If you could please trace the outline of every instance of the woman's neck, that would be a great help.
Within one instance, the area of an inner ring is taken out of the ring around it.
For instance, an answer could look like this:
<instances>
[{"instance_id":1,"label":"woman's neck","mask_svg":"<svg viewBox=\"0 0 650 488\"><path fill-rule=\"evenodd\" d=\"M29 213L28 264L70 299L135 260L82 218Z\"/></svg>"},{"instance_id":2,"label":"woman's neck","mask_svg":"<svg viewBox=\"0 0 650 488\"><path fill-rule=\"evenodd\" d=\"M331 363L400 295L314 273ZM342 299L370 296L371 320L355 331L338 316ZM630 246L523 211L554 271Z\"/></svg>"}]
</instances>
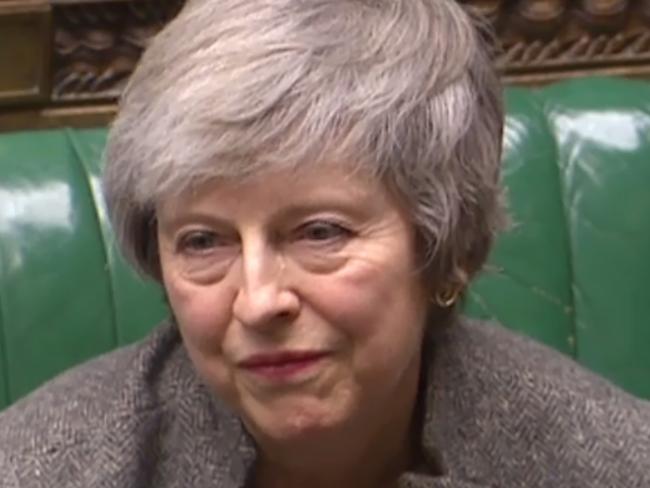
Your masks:
<instances>
[{"instance_id":1,"label":"woman's neck","mask_svg":"<svg viewBox=\"0 0 650 488\"><path fill-rule=\"evenodd\" d=\"M319 449L321 455L316 459L303 455L288 465L260 458L255 473L255 488L302 488L306 486L313 488L330 488L334 486L341 488L392 488L400 473L408 467L411 458L412 444L406 428L405 435L399 441L379 436L364 446L359 443L353 446L351 441L342 441L339 449Z\"/></svg>"}]
</instances>

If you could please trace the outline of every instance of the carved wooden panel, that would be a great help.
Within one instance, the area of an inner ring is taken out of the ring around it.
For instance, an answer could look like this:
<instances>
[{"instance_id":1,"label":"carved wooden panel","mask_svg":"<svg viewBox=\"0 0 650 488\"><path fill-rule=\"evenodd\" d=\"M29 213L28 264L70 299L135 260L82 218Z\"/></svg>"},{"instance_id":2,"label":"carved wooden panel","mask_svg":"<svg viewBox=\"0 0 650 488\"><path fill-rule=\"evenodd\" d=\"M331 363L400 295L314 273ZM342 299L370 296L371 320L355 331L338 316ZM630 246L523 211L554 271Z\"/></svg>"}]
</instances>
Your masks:
<instances>
[{"instance_id":1,"label":"carved wooden panel","mask_svg":"<svg viewBox=\"0 0 650 488\"><path fill-rule=\"evenodd\" d=\"M39 3L15 2L1 1L0 6L0 106L9 105L21 100L34 102L48 100L49 94L50 16L50 10L47 4Z\"/></svg>"},{"instance_id":2,"label":"carved wooden panel","mask_svg":"<svg viewBox=\"0 0 650 488\"><path fill-rule=\"evenodd\" d=\"M487 15L495 27L500 43L499 65L507 82L514 83L538 84L565 78L593 74L605 74L650 77L650 0L463 0L465 4Z\"/></svg>"},{"instance_id":3,"label":"carved wooden panel","mask_svg":"<svg viewBox=\"0 0 650 488\"><path fill-rule=\"evenodd\" d=\"M54 5L54 40L52 101L59 102L104 99L112 99L119 95L123 85L130 75L149 39L157 32L179 11L183 3L179 0L137 0L88 3L68 2Z\"/></svg>"},{"instance_id":4,"label":"carved wooden panel","mask_svg":"<svg viewBox=\"0 0 650 488\"><path fill-rule=\"evenodd\" d=\"M165 25L181 8L184 0L0 0L0 39L12 42L0 42L0 129L33 123L43 125L60 123L61 114L68 114L68 120L96 121L98 117L110 117L110 107L120 93L149 39ZM457 0L487 17L493 26L499 41L498 64L506 83L539 84L566 78L591 74L608 74L650 78L650 0ZM55 122L43 122L43 118L52 113L58 114ZM93 107L99 108L93 116ZM17 115L17 105L22 107Z\"/></svg>"}]
</instances>

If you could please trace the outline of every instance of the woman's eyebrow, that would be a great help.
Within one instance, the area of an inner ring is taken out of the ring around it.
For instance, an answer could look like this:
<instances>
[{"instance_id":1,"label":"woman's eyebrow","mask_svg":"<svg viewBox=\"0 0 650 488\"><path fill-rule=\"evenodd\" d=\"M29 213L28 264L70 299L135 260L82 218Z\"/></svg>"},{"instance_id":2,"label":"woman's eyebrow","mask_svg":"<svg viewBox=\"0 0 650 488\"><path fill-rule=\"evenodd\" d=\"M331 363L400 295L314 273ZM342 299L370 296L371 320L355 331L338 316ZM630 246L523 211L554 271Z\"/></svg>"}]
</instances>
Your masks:
<instances>
[{"instance_id":1,"label":"woman's eyebrow","mask_svg":"<svg viewBox=\"0 0 650 488\"><path fill-rule=\"evenodd\" d=\"M185 225L192 224L200 224L207 225L211 227L233 227L234 225L233 221L223 217L212 214L208 212L196 210L190 210L192 211L180 212L176 212L172 215L166 218L158 219L158 224L162 231L167 232L171 232Z\"/></svg>"},{"instance_id":2,"label":"woman's eyebrow","mask_svg":"<svg viewBox=\"0 0 650 488\"><path fill-rule=\"evenodd\" d=\"M366 199L355 199L351 198L343 201L337 198L322 198L318 197L307 201L291 203L281 207L273 215L273 219L284 219L299 218L321 212L332 212L344 214L353 218L365 218L369 216L375 206L366 201Z\"/></svg>"}]
</instances>

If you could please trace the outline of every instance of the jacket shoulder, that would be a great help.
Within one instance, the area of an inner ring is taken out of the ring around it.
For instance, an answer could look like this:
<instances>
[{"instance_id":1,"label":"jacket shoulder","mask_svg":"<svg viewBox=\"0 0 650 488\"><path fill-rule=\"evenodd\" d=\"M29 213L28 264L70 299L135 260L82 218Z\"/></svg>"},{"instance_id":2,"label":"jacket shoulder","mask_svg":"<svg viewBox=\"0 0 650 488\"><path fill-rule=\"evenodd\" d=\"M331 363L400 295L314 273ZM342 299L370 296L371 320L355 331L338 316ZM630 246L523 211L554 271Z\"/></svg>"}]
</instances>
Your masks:
<instances>
[{"instance_id":1,"label":"jacket shoulder","mask_svg":"<svg viewBox=\"0 0 650 488\"><path fill-rule=\"evenodd\" d=\"M482 446L480 455L468 454L475 471L483 471L486 476L501 473L499 481L510 487L516 479L524 486L603 486L650 486L650 403L637 399L560 353L497 325L471 321L463 321L441 341L446 345L439 348L439 365L449 377L440 384L448 385L436 394L452 404L447 407L455 409L456 417L449 421L462 426L473 447Z\"/></svg>"},{"instance_id":2,"label":"jacket shoulder","mask_svg":"<svg viewBox=\"0 0 650 488\"><path fill-rule=\"evenodd\" d=\"M155 363L169 351L172 334L168 327L163 326L142 342L113 351L65 372L0 413L0 472L4 474L0 480L0 488L55 486L77 486L74 481L88 479L83 473L88 470L89 462L102 439L110 432L120 428L121 419L157 409L159 400L146 386L147 370L153 370Z\"/></svg>"}]
</instances>

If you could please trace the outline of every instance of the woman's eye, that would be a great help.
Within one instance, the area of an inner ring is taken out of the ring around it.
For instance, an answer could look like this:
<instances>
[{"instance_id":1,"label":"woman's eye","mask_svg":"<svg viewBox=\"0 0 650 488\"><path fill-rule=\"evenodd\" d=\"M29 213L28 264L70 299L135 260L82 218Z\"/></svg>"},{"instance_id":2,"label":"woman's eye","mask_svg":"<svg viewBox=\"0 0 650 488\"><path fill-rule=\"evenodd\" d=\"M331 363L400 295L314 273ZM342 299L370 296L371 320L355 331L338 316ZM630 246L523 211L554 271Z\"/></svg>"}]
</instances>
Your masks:
<instances>
[{"instance_id":1,"label":"woman's eye","mask_svg":"<svg viewBox=\"0 0 650 488\"><path fill-rule=\"evenodd\" d=\"M204 231L193 231L181 237L177 247L179 251L183 252L198 253L204 253L221 245L224 245L218 235L212 232Z\"/></svg>"},{"instance_id":2,"label":"woman's eye","mask_svg":"<svg viewBox=\"0 0 650 488\"><path fill-rule=\"evenodd\" d=\"M313 221L315 222L310 222L300 227L299 232L300 238L312 241L324 242L328 241L337 240L348 236L351 234L350 230L337 223L326 221Z\"/></svg>"}]
</instances>

